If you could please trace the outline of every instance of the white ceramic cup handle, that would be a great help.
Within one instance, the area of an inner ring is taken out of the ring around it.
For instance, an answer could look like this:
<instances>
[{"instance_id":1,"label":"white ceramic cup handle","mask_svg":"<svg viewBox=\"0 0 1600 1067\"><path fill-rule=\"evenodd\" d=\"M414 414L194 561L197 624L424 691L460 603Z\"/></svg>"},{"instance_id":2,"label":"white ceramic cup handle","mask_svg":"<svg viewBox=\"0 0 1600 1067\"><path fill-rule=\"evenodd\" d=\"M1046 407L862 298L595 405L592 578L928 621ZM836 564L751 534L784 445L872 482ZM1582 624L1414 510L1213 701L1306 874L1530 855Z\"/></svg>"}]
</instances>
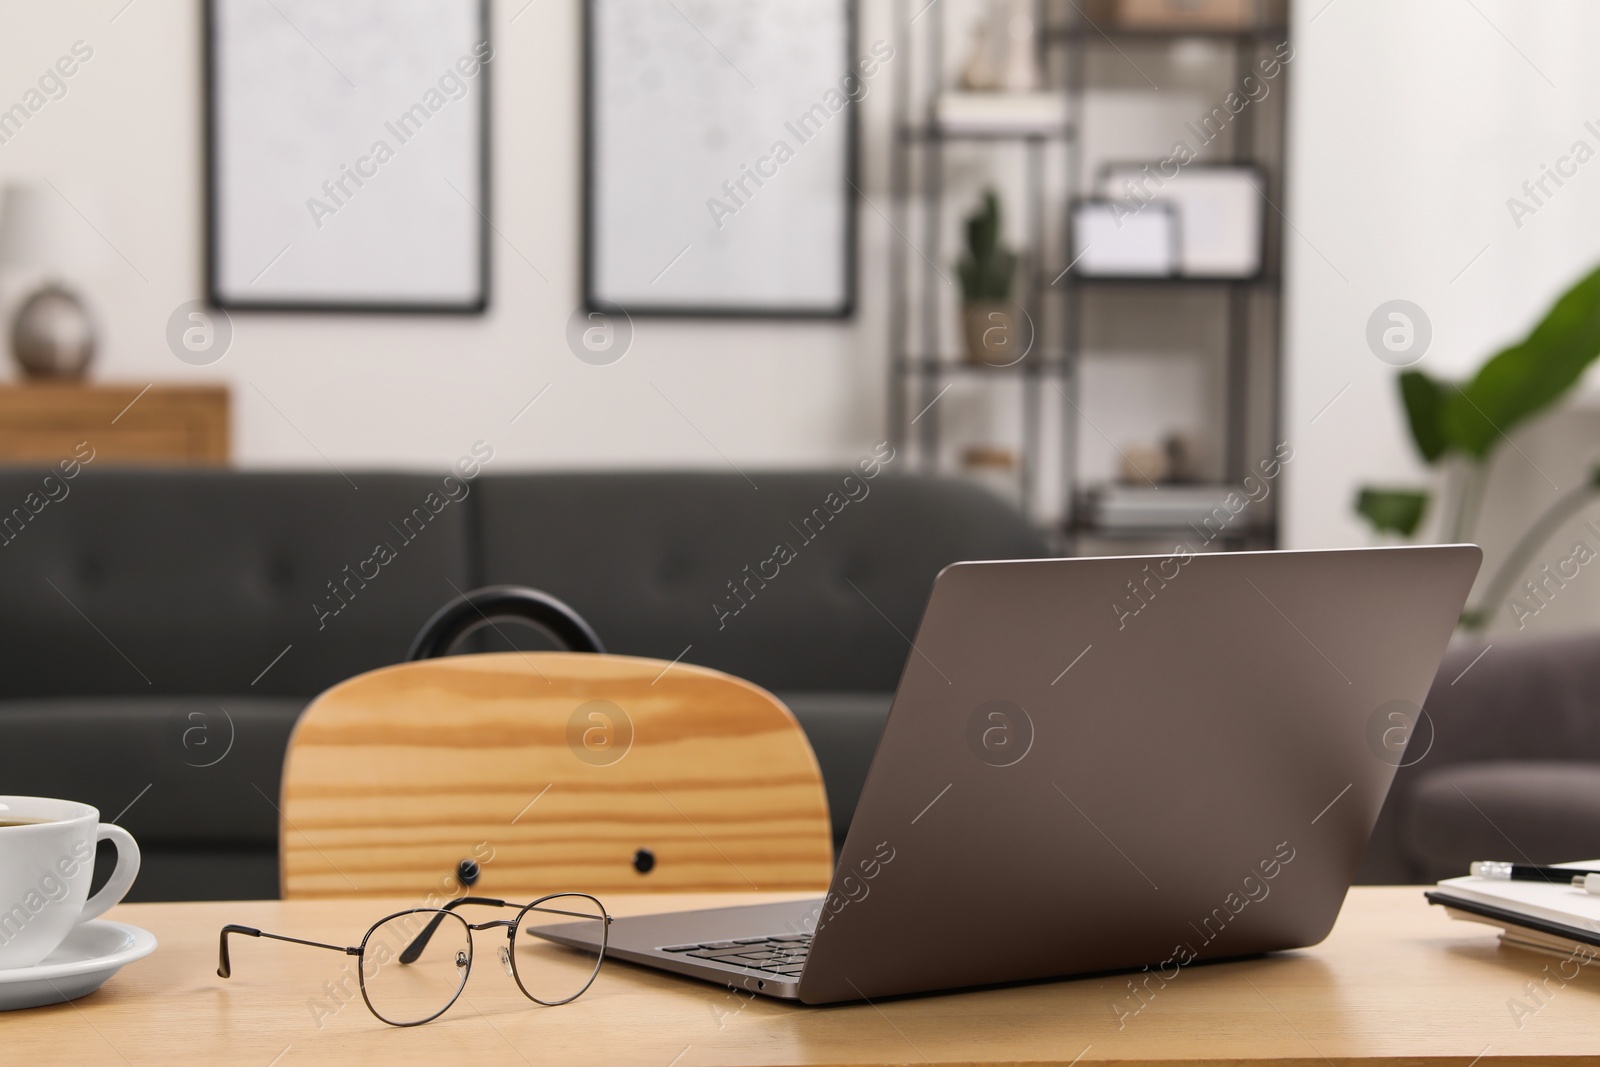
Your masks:
<instances>
[{"instance_id":1,"label":"white ceramic cup handle","mask_svg":"<svg viewBox=\"0 0 1600 1067\"><path fill-rule=\"evenodd\" d=\"M99 891L87 900L79 919L80 923L97 917L121 901L133 884L140 868L141 854L138 846L131 834L117 825L101 823L98 827L96 841L111 840L115 845L117 856L116 865L108 881Z\"/></svg>"}]
</instances>

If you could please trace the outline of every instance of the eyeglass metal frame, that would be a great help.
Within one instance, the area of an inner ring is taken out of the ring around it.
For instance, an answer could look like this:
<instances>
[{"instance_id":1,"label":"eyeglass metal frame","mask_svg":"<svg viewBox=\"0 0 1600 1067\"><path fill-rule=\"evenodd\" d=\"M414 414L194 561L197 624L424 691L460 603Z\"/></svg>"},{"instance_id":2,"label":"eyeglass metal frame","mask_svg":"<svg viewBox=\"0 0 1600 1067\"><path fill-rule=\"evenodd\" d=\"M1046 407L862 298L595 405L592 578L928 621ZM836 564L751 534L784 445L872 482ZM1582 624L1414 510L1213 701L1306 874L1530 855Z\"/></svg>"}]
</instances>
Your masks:
<instances>
[{"instance_id":1,"label":"eyeglass metal frame","mask_svg":"<svg viewBox=\"0 0 1600 1067\"><path fill-rule=\"evenodd\" d=\"M506 956L518 989L529 999L543 1006L557 1006L571 1002L588 990L597 976L604 961L612 917L598 899L587 893L563 892L545 895L525 905L488 897L463 897L452 899L441 908L421 907L401 910L379 919L370 926L357 946L344 946L280 935L237 924L226 924L220 932L218 976L225 979L232 976L228 937L232 934L271 939L344 953L358 958L357 976L363 999L373 1016L386 1024L404 1027L421 1025L441 1017L459 998L469 978L474 957L473 932L505 927L507 933ZM440 1009L422 1020L400 1022L387 1018L373 1005L367 990L364 962L369 941L378 928L404 915L433 915L397 958L403 964L414 963L442 923L452 919L461 922L467 932L467 956L465 972L456 991ZM516 936L525 916L532 912L556 914L579 919L604 919L600 948L593 970L580 988L570 996L552 1001L540 999L527 989L518 968L515 950ZM454 909L466 904L519 909L516 918L472 924L456 914ZM593 901L599 914L590 914L543 906L546 902L564 897L575 897Z\"/></svg>"}]
</instances>

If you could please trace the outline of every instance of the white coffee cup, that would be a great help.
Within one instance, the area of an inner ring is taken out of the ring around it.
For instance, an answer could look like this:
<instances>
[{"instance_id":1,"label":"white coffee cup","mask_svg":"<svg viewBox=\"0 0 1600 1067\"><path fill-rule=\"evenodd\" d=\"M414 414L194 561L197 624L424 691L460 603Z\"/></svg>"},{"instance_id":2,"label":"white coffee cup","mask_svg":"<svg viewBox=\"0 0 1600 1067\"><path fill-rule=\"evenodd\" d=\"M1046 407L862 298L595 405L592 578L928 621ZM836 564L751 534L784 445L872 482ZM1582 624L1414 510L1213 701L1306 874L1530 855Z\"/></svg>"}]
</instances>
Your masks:
<instances>
[{"instance_id":1,"label":"white coffee cup","mask_svg":"<svg viewBox=\"0 0 1600 1067\"><path fill-rule=\"evenodd\" d=\"M0 796L0 969L34 966L61 944L73 927L100 915L122 900L132 885L140 867L140 850L130 834L118 826L100 823L98 809L75 801L19 796ZM97 842L110 839L116 846L117 863L108 881L92 898L88 898Z\"/></svg>"}]
</instances>

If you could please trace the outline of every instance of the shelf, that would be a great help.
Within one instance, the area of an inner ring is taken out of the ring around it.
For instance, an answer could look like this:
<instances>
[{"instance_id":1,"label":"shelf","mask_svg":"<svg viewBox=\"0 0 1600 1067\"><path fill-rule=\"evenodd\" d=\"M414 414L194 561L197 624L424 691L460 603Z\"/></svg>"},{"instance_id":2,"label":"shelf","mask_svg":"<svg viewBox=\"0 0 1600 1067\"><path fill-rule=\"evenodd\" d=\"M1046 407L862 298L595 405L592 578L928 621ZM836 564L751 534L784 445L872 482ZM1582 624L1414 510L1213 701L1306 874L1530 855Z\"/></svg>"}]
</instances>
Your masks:
<instances>
[{"instance_id":1,"label":"shelf","mask_svg":"<svg viewBox=\"0 0 1600 1067\"><path fill-rule=\"evenodd\" d=\"M1108 540L1131 540L1164 541L1177 537L1198 537L1194 528L1188 525L1117 527L1100 526L1089 520L1078 520L1068 526L1066 532L1070 535L1099 537ZM1259 523L1211 535L1205 543L1223 542L1234 543L1272 539L1275 535L1275 523ZM1202 548L1204 545L1195 546L1190 542L1191 548Z\"/></svg>"},{"instance_id":2,"label":"shelf","mask_svg":"<svg viewBox=\"0 0 1600 1067\"><path fill-rule=\"evenodd\" d=\"M1279 24L1237 28L1207 27L1173 28L1149 28L1106 25L1045 27L1040 35L1045 41L1097 40L1114 39L1165 42L1198 39L1242 40L1287 38L1288 26Z\"/></svg>"},{"instance_id":3,"label":"shelf","mask_svg":"<svg viewBox=\"0 0 1600 1067\"><path fill-rule=\"evenodd\" d=\"M1244 278L1193 277L1179 276L1098 276L1073 274L1068 275L1074 285L1084 286L1177 288L1194 287L1264 287L1277 288L1281 282L1280 276L1267 274Z\"/></svg>"},{"instance_id":4,"label":"shelf","mask_svg":"<svg viewBox=\"0 0 1600 1067\"><path fill-rule=\"evenodd\" d=\"M947 357L936 357L931 359L912 359L896 361L895 370L899 374L927 377L954 377L966 375L997 378L1033 375L1071 375L1071 369L1068 364L1057 358L1030 360L1026 357L1018 363L1010 366L998 367L975 364Z\"/></svg>"},{"instance_id":5,"label":"shelf","mask_svg":"<svg viewBox=\"0 0 1600 1067\"><path fill-rule=\"evenodd\" d=\"M1119 485L1098 486L1075 496L1071 530L1084 534L1116 540L1162 540L1178 537L1193 545L1197 538L1203 545L1218 541L1234 544L1272 535L1273 519L1259 511L1245 516L1243 507L1230 508L1226 502L1240 494L1238 486L1226 482L1208 481L1191 483L1167 483L1154 487Z\"/></svg>"},{"instance_id":6,"label":"shelf","mask_svg":"<svg viewBox=\"0 0 1600 1067\"><path fill-rule=\"evenodd\" d=\"M899 136L902 141L913 142L975 141L982 142L1025 142L1042 143L1054 141L1066 142L1073 139L1073 131L1067 127L1047 132L998 130L992 131L962 130L944 130L936 125L901 126Z\"/></svg>"},{"instance_id":7,"label":"shelf","mask_svg":"<svg viewBox=\"0 0 1600 1067\"><path fill-rule=\"evenodd\" d=\"M889 417L893 436L921 468L948 471L953 429L931 404L949 390L993 402L991 416L1014 434L1021 504L1072 554L1121 554L1167 550L1180 542L1220 550L1273 547L1277 525L1269 513L1237 516L1237 527L1210 537L1172 519L1189 515L1188 508L1084 508L1082 432L1098 414L1076 394L1089 322L1111 312L1133 322L1155 316L1214 316L1220 355L1221 390L1203 400L1202 430L1218 454L1216 467L1229 481L1245 477L1252 440L1279 433L1282 347L1283 228L1265 227L1254 277L1135 276L1085 277L1075 271L1071 205L1095 188L1082 156L1084 142L1107 119L1082 105L1085 94L1123 81L1082 62L1126 48L1158 53L1165 45L1209 41L1227 67L1243 69L1291 37L1281 0L1255 13L1260 20L1246 26L1137 27L1095 14L1087 0L1075 0L1049 19L1040 17L1042 85L1034 92L978 92L955 89L940 21L924 19L903 36L907 66L924 44L930 49L926 79L897 79L889 142L891 197L898 210L894 226L903 235L921 233L926 242L890 242ZM993 171L989 181L1007 191L1010 217L1019 220L1029 314L1034 317L1039 345L1015 366L993 367L965 362L965 317L952 332L944 273L924 266L949 260L955 226L970 210L973 161ZM1282 180L1286 109L1275 106L1235 126L1234 162L1249 161Z\"/></svg>"},{"instance_id":8,"label":"shelf","mask_svg":"<svg viewBox=\"0 0 1600 1067\"><path fill-rule=\"evenodd\" d=\"M1007 140L1034 143L1070 140L1070 111L1068 95L1060 89L1025 91L995 91L949 89L936 93L925 116L900 123L921 140L967 140L988 141Z\"/></svg>"}]
</instances>

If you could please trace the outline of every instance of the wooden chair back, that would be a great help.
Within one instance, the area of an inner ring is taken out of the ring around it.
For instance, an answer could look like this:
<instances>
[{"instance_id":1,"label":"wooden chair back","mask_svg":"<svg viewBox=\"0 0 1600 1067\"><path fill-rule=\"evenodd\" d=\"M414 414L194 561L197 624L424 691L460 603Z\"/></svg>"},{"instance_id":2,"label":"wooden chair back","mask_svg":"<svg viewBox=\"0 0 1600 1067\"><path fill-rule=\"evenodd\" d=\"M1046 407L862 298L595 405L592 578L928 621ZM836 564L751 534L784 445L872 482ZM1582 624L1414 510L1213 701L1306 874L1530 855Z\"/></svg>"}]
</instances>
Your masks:
<instances>
[{"instance_id":1,"label":"wooden chair back","mask_svg":"<svg viewBox=\"0 0 1600 1067\"><path fill-rule=\"evenodd\" d=\"M384 895L447 898L461 892L455 874L462 859L475 860L482 874L472 893L509 899L547 892L826 890L833 866L828 808L817 761L803 732L785 704L753 684L713 670L679 663L610 655L512 652L431 659L378 669L333 686L306 708L291 737L284 767L280 813L280 884L284 898Z\"/></svg>"}]
</instances>

